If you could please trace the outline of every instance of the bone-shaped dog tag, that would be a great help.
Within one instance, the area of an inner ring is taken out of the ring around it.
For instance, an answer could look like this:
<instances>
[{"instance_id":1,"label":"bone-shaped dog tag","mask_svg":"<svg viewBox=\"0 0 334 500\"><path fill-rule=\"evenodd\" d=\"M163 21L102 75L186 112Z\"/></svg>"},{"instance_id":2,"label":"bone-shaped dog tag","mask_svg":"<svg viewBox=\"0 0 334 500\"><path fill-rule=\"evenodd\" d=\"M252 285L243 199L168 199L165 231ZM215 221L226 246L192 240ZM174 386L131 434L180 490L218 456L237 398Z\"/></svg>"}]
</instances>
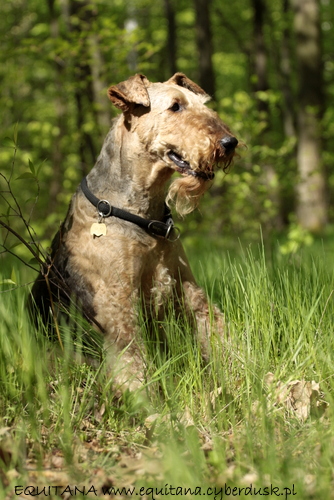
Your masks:
<instances>
[{"instance_id":1,"label":"bone-shaped dog tag","mask_svg":"<svg viewBox=\"0 0 334 500\"><path fill-rule=\"evenodd\" d=\"M105 223L93 223L90 229L90 234L94 236L95 237L105 236L106 234L106 227Z\"/></svg>"}]
</instances>

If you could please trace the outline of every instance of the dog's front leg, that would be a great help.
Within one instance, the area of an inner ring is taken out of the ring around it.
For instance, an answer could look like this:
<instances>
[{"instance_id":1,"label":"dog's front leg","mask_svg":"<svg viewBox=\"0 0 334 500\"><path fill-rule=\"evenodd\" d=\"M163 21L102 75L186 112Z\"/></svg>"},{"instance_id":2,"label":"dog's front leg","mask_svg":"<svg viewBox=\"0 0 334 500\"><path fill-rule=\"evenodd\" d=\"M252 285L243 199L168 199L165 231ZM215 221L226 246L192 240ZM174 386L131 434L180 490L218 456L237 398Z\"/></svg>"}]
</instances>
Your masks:
<instances>
[{"instance_id":1,"label":"dog's front leg","mask_svg":"<svg viewBox=\"0 0 334 500\"><path fill-rule=\"evenodd\" d=\"M126 391L135 391L143 388L145 379L145 369L143 353L139 347L133 343L131 343L119 351L119 346L115 346L115 344L108 346L108 340L106 344L108 348L107 355L108 365L110 369L112 378L112 384L113 390L116 396L119 397Z\"/></svg>"},{"instance_id":2,"label":"dog's front leg","mask_svg":"<svg viewBox=\"0 0 334 500\"><path fill-rule=\"evenodd\" d=\"M202 355L205 361L209 361L211 348L211 338L214 333L218 338L223 339L225 327L224 316L218 307L208 301L206 294L197 284L192 272L187 258L181 244L179 242L177 254L179 259L177 259L178 265L177 273L178 273L180 293L182 300L187 311L195 320L195 329L197 337L201 350Z\"/></svg>"},{"instance_id":3,"label":"dog's front leg","mask_svg":"<svg viewBox=\"0 0 334 500\"><path fill-rule=\"evenodd\" d=\"M224 333L224 316L217 306L209 302L203 290L193 281L188 279L183 282L183 290L185 306L193 317L194 316L196 323L195 328L202 355L205 361L208 361L210 357L211 345L211 339L214 333L218 338L222 338Z\"/></svg>"},{"instance_id":4,"label":"dog's front leg","mask_svg":"<svg viewBox=\"0 0 334 500\"><path fill-rule=\"evenodd\" d=\"M105 345L107 356L108 368L112 377L112 384L116 394L119 396L127 390L133 391L142 387L145 379L145 360L144 346L139 325L138 314L138 294L133 291L125 290L123 285L118 287L114 286L109 288L113 291L112 295L102 287L102 293L98 293L94 299L95 305L95 309L97 313L96 318L101 325L105 333Z\"/></svg>"}]
</instances>

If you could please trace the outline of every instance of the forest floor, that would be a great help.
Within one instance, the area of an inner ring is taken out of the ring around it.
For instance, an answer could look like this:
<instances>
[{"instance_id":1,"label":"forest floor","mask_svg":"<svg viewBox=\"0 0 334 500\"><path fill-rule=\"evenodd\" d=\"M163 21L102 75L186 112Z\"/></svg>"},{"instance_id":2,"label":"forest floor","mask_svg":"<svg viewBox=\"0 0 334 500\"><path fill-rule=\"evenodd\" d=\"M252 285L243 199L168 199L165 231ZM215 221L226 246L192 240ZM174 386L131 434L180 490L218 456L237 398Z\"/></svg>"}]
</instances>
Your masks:
<instances>
[{"instance_id":1,"label":"forest floor","mask_svg":"<svg viewBox=\"0 0 334 500\"><path fill-rule=\"evenodd\" d=\"M164 325L169 345L168 355L157 351L154 342L147 339L148 357L147 398L137 394L126 394L121 402L113 397L105 365L101 339L74 316L72 325L61 325L63 348L46 337L42 324L37 330L30 322L25 307L27 287L21 285L33 278L22 268L3 273L0 306L0 499L25 498L128 498L161 499L201 497L215 499L234 497L243 499L258 496L305 499L334 499L334 423L333 419L334 383L334 337L333 333L334 245L329 241L314 244L293 254L283 255L277 245L267 251L259 246L227 252L207 247L188 252L198 280L212 299L224 312L228 326L223 348L214 341L209 366L203 366L197 345L193 341L189 326L176 320L171 311ZM92 339L88 346L86 340L87 330Z\"/></svg>"}]
</instances>

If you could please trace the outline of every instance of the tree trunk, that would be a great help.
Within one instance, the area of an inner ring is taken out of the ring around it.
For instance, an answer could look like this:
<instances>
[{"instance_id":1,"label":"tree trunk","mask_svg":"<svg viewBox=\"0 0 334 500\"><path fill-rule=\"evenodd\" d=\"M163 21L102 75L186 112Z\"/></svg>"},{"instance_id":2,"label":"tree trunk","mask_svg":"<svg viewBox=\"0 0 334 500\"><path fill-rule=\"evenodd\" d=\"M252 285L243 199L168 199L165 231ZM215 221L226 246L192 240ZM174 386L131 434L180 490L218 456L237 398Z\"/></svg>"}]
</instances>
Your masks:
<instances>
[{"instance_id":1,"label":"tree trunk","mask_svg":"<svg viewBox=\"0 0 334 500\"><path fill-rule=\"evenodd\" d=\"M96 116L99 127L99 129L102 133L100 138L103 140L111 124L111 116L109 102L105 89L106 87L106 83L103 77L103 71L104 61L100 49L97 35L93 32L89 39L91 52L91 62L90 62L92 77L92 87L94 95L94 100L96 107Z\"/></svg>"},{"instance_id":2,"label":"tree trunk","mask_svg":"<svg viewBox=\"0 0 334 500\"><path fill-rule=\"evenodd\" d=\"M255 77L254 92L264 92L269 90L268 76L267 53L264 32L264 24L266 8L265 0L252 0L253 12L253 32L254 40L253 59L252 63L253 67L253 73ZM277 230L283 226L281 210L281 195L279 187L279 179L275 168L273 164L266 162L263 166L262 178L266 188L268 198L274 208L275 215L272 219L271 223ZM267 100L256 94L257 106L261 120L266 124L262 132L260 140L262 144L268 143L268 133L270 129L269 123L270 121L270 111Z\"/></svg>"},{"instance_id":3,"label":"tree trunk","mask_svg":"<svg viewBox=\"0 0 334 500\"><path fill-rule=\"evenodd\" d=\"M175 11L173 3L173 0L164 0L165 7L165 11L168 25L167 42L167 54L170 76L177 72L176 53L176 28L175 15Z\"/></svg>"},{"instance_id":4,"label":"tree trunk","mask_svg":"<svg viewBox=\"0 0 334 500\"><path fill-rule=\"evenodd\" d=\"M323 73L319 0L291 0L294 11L294 27L296 38L296 48L298 75L299 91L297 162L298 166L299 180L297 187L297 219L302 227L317 233L323 229L327 221L327 206L325 192L325 179L322 162L322 138L321 123L324 105L323 88Z\"/></svg>"},{"instance_id":5,"label":"tree trunk","mask_svg":"<svg viewBox=\"0 0 334 500\"><path fill-rule=\"evenodd\" d=\"M62 189L63 168L64 160L61 145L62 139L66 133L66 111L67 107L63 95L63 67L59 61L55 60L54 64L56 93L55 102L55 106L56 122L59 133L54 137L52 147L52 177L50 181L49 192L49 209L50 213L56 210L58 203L58 195ZM59 23L58 16L55 10L55 0L48 0L49 19L51 36L55 42L59 36Z\"/></svg>"},{"instance_id":6,"label":"tree trunk","mask_svg":"<svg viewBox=\"0 0 334 500\"><path fill-rule=\"evenodd\" d=\"M291 62L290 39L290 25L287 21L287 17L289 12L289 0L283 0L283 17L285 21L285 26L283 30L280 57L280 70L282 86L282 93L284 101L283 104L283 118L284 132L286 137L294 137L296 134L296 128L295 109L294 98L291 86Z\"/></svg>"},{"instance_id":7,"label":"tree trunk","mask_svg":"<svg viewBox=\"0 0 334 500\"><path fill-rule=\"evenodd\" d=\"M96 128L99 132L99 121L97 115L95 104L95 98L92 80L92 70L89 64L89 46L88 48L89 38L86 36L79 40L80 33L82 29L83 24L90 25L94 15L92 11L87 9L87 4L86 0L82 2L75 0L70 0L69 5L70 17L78 18L79 22L70 24L70 30L78 35L75 39L78 46L78 52L73 59L73 76L75 83L74 97L77 105L77 126L80 136L79 146L80 168L82 175L86 175L96 160L97 152L92 135L84 129L84 125L90 112L93 117Z\"/></svg>"},{"instance_id":8,"label":"tree trunk","mask_svg":"<svg viewBox=\"0 0 334 500\"><path fill-rule=\"evenodd\" d=\"M195 13L196 17L196 36L199 58L199 84L208 94L214 97L215 91L215 81L212 60L213 50L210 17L210 8L211 0L194 0Z\"/></svg>"},{"instance_id":9,"label":"tree trunk","mask_svg":"<svg viewBox=\"0 0 334 500\"><path fill-rule=\"evenodd\" d=\"M256 77L255 84L255 91L267 91L269 87L267 76L267 54L265 46L263 27L264 29L264 16L266 8L264 0L252 0L253 10L253 22L254 44L254 73ZM258 98L258 105L259 111L264 111L268 114L268 108L267 101Z\"/></svg>"}]
</instances>

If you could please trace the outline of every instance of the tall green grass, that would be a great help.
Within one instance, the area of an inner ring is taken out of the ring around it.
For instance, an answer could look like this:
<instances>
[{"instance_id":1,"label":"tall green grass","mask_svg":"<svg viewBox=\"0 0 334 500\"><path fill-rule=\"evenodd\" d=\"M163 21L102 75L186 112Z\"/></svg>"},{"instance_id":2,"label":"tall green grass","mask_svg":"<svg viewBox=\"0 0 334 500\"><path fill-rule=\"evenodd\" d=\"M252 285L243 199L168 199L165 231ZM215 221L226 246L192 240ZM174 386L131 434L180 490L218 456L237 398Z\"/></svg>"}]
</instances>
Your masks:
<instances>
[{"instance_id":1,"label":"tall green grass","mask_svg":"<svg viewBox=\"0 0 334 500\"><path fill-rule=\"evenodd\" d=\"M213 252L194 255L191 260L198 280L212 300L224 311L227 327L222 347L213 337L210 364L204 365L188 323L174 316L172 308L164 324L155 324L156 335L164 326L168 347L167 352L158 348L152 336L146 337L148 373L147 386L148 400L129 394L120 401L113 397L102 345L98 336L87 345L87 338L92 336L92 329L82 321L61 325L64 350L49 339L42 325L38 328L31 324L25 308L26 288L6 292L11 285L3 284L0 303L0 477L3 498L15 497L15 485L54 484L61 479L65 484L96 485L102 498L101 487L107 484L120 487L128 485L147 488L146 498L173 498L177 490L167 492L166 486L190 488L202 487L202 498L223 498L228 496L251 497L250 491L241 488L263 488L261 494L275 498L278 491L282 499L294 491L300 499L334 498L332 470L334 431L332 420L334 380L333 299L334 277L330 259L320 253L316 256L300 254L283 258L275 248L268 258L263 247L238 251L235 255ZM322 391L312 403L309 417L303 422L277 398L275 385L296 380L317 381ZM271 371L276 379L272 387L265 384L265 375ZM155 496L151 488L165 488ZM142 331L145 338L146 326L142 318ZM26 279L22 270L19 284ZM188 498L179 490L179 498Z\"/></svg>"}]
</instances>

